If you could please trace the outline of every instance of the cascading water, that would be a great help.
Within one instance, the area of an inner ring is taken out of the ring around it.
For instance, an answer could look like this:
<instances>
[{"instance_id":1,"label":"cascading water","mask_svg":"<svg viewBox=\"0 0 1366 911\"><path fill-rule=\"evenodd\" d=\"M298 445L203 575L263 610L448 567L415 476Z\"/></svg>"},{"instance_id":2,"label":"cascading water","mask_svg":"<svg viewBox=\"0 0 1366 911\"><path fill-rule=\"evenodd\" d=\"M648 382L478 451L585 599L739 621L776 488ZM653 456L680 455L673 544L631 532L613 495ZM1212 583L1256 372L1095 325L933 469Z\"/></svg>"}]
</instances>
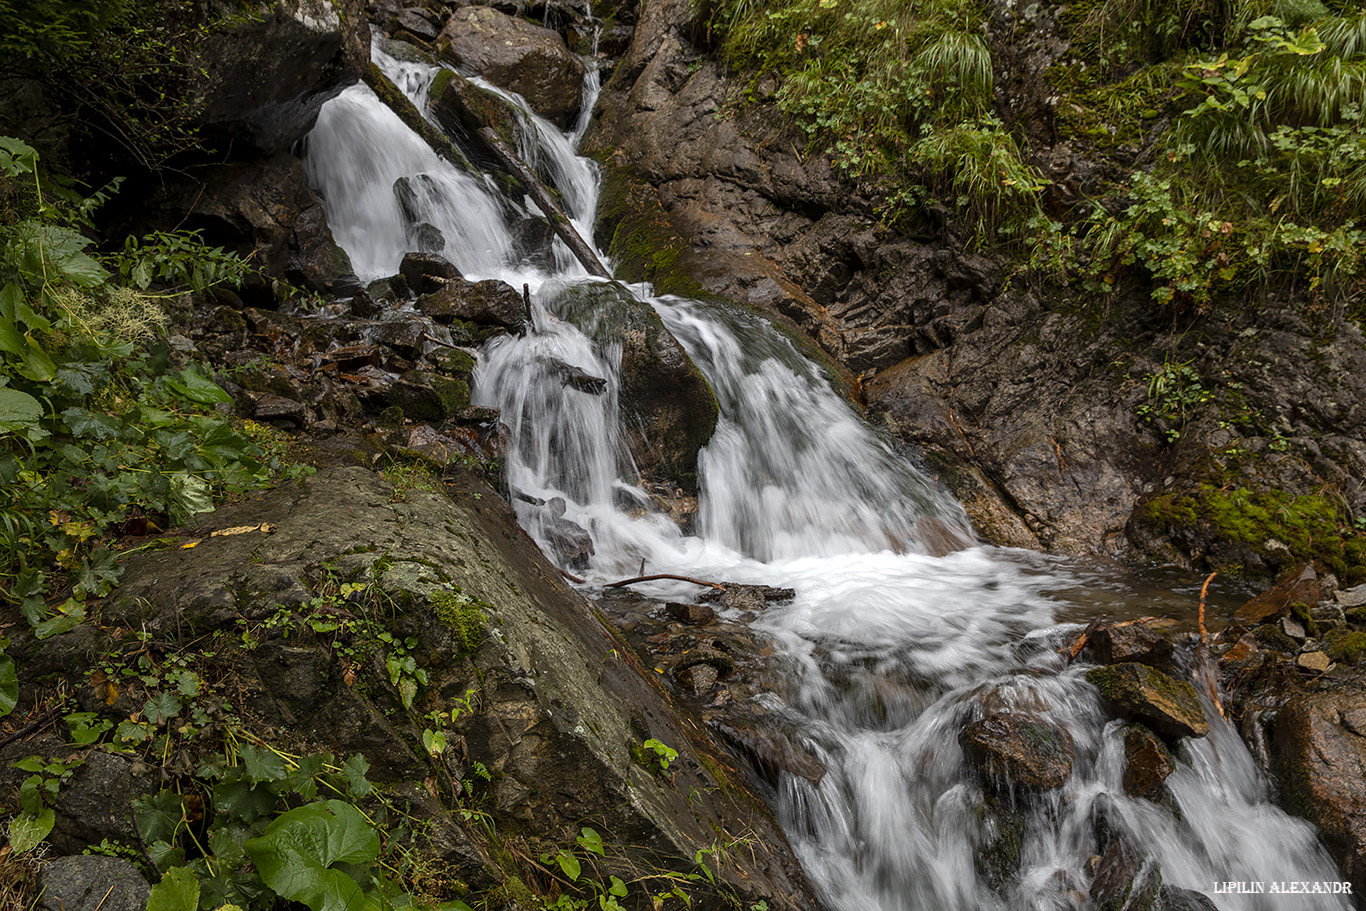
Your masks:
<instances>
[{"instance_id":1,"label":"cascading water","mask_svg":"<svg viewBox=\"0 0 1366 911\"><path fill-rule=\"evenodd\" d=\"M982 546L935 556L927 526L941 538L970 539L961 509L866 427L793 346L761 321L712 304L643 295L710 380L722 409L717 434L701 456L699 535L686 536L661 512L631 519L620 505L649 503L623 447L618 405L620 348L560 317L589 279L563 259L554 278L515 262L506 216L526 211L526 202L495 199L486 185L445 165L366 89L355 88L327 103L307 144L306 164L338 239L364 278L391 274L412 243L414 218L437 227L447 242L441 252L464 272L534 289L536 332L494 340L482 351L475 395L501 411L510 434L506 470L523 526L544 543L553 514L540 502L564 500L563 517L589 530L596 550L586 574L604 580L646 563L652 571L792 587L797 595L789 606L771 608L758 624L795 670L783 710L798 724L806 745L830 770L817 786L785 775L778 793L779 811L801 858L831 907L853 911L976 911L1092 908L1088 885L1096 878L1098 822L1146 852L1168 885L1204 892L1219 909L1348 908L1343 896L1316 896L1300 905L1274 895L1212 893L1219 881L1336 881L1338 874L1310 828L1267 804L1264 779L1234 730L1208 706L1211 734L1183 741L1165 806L1125 795L1123 725L1108 721L1095 689L1057 655L1058 616L1071 607L1057 596L1085 574L1063 561ZM986 712L1025 711L1070 734L1076 755L1064 786L1024 802L992 796L969 774L957 732ZM586 238L598 193L593 165L573 155L573 140L523 108L522 154L563 194L569 214ZM375 60L421 106L435 66L402 62L380 51ZM1017 858L1005 880L982 865L983 851L1013 836ZM404 212L396 183L423 187L420 212ZM567 369L605 381L599 395L563 381ZM657 583L657 597L691 597L683 583Z\"/></svg>"}]
</instances>

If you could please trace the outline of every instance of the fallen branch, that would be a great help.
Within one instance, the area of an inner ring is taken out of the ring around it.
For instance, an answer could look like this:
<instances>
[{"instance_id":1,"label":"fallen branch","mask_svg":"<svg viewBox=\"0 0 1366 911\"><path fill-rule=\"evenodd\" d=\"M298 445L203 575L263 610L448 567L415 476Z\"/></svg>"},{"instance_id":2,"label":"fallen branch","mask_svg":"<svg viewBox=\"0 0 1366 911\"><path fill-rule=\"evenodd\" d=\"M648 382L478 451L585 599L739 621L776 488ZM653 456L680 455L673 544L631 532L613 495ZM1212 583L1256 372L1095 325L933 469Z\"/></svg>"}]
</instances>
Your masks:
<instances>
[{"instance_id":1,"label":"fallen branch","mask_svg":"<svg viewBox=\"0 0 1366 911\"><path fill-rule=\"evenodd\" d=\"M606 584L604 587L612 588L625 586L641 582L657 580L673 580L686 582L715 589L723 592L728 590L723 584L669 573L643 575Z\"/></svg>"},{"instance_id":2,"label":"fallen branch","mask_svg":"<svg viewBox=\"0 0 1366 911\"><path fill-rule=\"evenodd\" d=\"M479 129L478 134L488 148L507 170L515 176L532 197L551 226L589 273L602 278L611 279L611 275L592 249L579 234L568 217L559 206L541 181L492 128L486 126Z\"/></svg>"},{"instance_id":3,"label":"fallen branch","mask_svg":"<svg viewBox=\"0 0 1366 911\"><path fill-rule=\"evenodd\" d=\"M1205 618L1205 609L1207 593L1210 583L1218 572L1212 572L1205 580L1201 588L1198 613L1199 641L1202 673L1208 694L1216 709L1222 717L1227 717L1218 694L1217 677L1209 652L1209 638Z\"/></svg>"}]
</instances>

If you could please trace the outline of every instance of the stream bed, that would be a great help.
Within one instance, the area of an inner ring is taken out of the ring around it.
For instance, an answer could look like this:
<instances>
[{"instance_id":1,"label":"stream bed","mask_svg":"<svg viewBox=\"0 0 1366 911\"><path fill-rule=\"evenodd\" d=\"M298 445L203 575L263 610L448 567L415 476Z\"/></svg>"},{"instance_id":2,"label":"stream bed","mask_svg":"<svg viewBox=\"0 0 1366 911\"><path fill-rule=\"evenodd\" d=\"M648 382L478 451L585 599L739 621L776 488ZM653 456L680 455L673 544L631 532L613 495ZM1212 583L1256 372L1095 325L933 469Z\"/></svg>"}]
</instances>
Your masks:
<instances>
[{"instance_id":1,"label":"stream bed","mask_svg":"<svg viewBox=\"0 0 1366 911\"><path fill-rule=\"evenodd\" d=\"M592 555L575 570L590 593L609 581L646 572L793 589L794 598L770 607L752 623L772 645L788 684L764 699L800 733L801 746L828 770L818 783L784 774L773 795L784 828L826 903L843 911L974 911L1098 908L1095 886L1118 839L1135 848L1129 879L1161 874L1160 908L1348 909L1346 897L1233 893L1219 888L1225 882L1337 881L1340 877L1310 826L1269 804L1267 780L1233 728L1207 703L1208 737L1183 739L1160 801L1126 794L1124 725L1108 713L1082 662L1069 664L1057 650L1099 613L1122 620L1156 613L1189 629L1200 581L981 545L962 510L915 462L867 425L814 364L763 319L710 302L655 296L643 285L624 289L654 310L708 379L720 407L717 430L699 458L697 512L688 534L665 512L651 509L623 440L619 344L585 326L584 301L602 290L561 246L534 265L520 254L510 228L534 208L440 159L365 86L355 86L326 105L307 143L306 165L337 237L364 281L393 275L412 244L414 218L441 231L446 255L469 280L497 278L532 294L534 331L495 339L482 348L475 376L475 403L499 408L508 431L507 480L521 524L550 555L552 523L571 522L591 537ZM1069 735L1075 754L1063 785L1032 795L996 792L975 777L959 740L965 725L999 712L1026 713ZM522 111L522 155L558 190L579 232L590 238L597 190L596 165L573 154L576 132L562 133L504 93ZM421 107L437 67L376 48L375 61ZM659 602L691 600L697 587L665 579L637 589ZM606 382L601 395L570 386L547 364L559 362ZM420 191L404 211L393 186L402 177ZM1215 614L1241 599L1228 589Z\"/></svg>"}]
</instances>

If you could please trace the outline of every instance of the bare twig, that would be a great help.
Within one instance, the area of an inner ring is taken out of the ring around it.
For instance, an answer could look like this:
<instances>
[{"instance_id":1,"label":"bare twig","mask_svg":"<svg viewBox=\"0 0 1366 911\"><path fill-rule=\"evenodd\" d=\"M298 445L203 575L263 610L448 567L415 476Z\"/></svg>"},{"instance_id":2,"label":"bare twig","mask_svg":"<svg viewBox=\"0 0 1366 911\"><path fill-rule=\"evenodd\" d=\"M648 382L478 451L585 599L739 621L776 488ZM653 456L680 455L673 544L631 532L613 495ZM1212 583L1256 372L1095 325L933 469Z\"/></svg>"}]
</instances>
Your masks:
<instances>
[{"instance_id":1,"label":"bare twig","mask_svg":"<svg viewBox=\"0 0 1366 911\"><path fill-rule=\"evenodd\" d=\"M576 576L563 569L559 569L560 574L567 579L576 583L583 583L587 580Z\"/></svg>"},{"instance_id":2,"label":"bare twig","mask_svg":"<svg viewBox=\"0 0 1366 911\"><path fill-rule=\"evenodd\" d=\"M680 575L665 573L633 577L607 584L603 587L613 588L625 586L641 582L664 579L682 581L715 589L723 592L727 590L725 586L719 583L697 579Z\"/></svg>"}]
</instances>

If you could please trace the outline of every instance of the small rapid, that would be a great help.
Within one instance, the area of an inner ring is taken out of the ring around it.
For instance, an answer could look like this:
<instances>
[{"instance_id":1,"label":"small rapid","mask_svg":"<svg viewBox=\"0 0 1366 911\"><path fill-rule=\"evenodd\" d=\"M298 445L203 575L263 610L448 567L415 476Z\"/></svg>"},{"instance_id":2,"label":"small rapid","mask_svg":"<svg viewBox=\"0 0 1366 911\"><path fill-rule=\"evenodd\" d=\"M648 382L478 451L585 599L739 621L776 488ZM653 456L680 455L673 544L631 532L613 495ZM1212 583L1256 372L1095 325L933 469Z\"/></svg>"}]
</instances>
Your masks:
<instances>
[{"instance_id":1,"label":"small rapid","mask_svg":"<svg viewBox=\"0 0 1366 911\"><path fill-rule=\"evenodd\" d=\"M652 308L712 384L721 411L716 433L700 456L696 534L687 534L653 502L626 447L621 404L621 346L585 324L574 303L593 284L559 243L553 272L518 261L510 225L535 209L527 200L500 198L489 185L444 163L368 90L358 86L327 103L308 141L305 162L337 238L363 279L391 275L414 242L414 222L433 224L447 241L439 252L469 277L496 278L532 291L534 332L494 339L480 351L475 401L500 409L507 432L506 474L520 522L549 554L554 523L570 521L592 539L588 588L639 570L792 588L796 598L754 621L791 673L778 710L794 723L804 746L830 770L818 784L784 775L775 794L779 814L795 848L828 905L843 911L1033 911L1095 908L1090 889L1106 851L1098 832L1134 845L1165 886L1196 890L1223 911L1349 908L1342 896L1317 896L1302 905L1278 896L1214 893L1223 881L1336 881L1338 874L1311 828L1269 804L1266 780L1233 728L1209 705L1210 736L1181 742L1162 802L1129 797L1123 787L1125 725L1109 717L1095 688L1057 653L1059 643L1089 611L1072 597L1096 571L1059 559L976 544L962 509L906 455L865 424L818 367L765 320L712 303L652 295L643 285L624 290ZM1063 786L1028 799L992 793L973 775L957 737L966 724L1001 710L1026 712L1069 734L1076 754ZM563 198L574 225L589 239L599 189L595 165L573 153L588 115L568 135L531 113L520 98L481 82L521 111L520 153ZM397 58L378 47L374 59L422 110L436 66ZM695 597L687 583L660 581L643 590L662 600ZM402 179L420 191L418 212L406 212L395 186ZM565 383L566 369L603 381L598 394Z\"/></svg>"}]
</instances>

